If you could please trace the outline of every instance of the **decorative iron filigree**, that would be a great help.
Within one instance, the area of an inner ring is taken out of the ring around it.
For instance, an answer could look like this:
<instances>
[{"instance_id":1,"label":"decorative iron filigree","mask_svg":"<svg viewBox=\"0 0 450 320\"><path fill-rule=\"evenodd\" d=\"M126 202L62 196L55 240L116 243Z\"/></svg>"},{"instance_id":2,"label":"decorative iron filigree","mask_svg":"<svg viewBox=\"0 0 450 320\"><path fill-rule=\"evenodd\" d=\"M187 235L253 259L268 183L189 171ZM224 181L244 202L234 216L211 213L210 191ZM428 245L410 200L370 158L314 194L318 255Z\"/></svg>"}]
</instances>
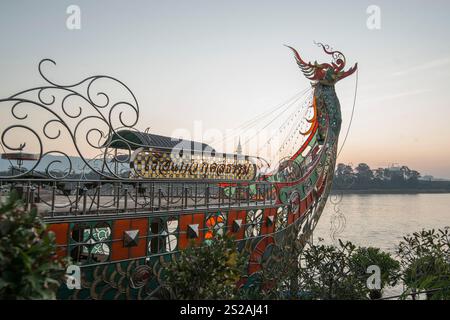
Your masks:
<instances>
[{"instance_id":1,"label":"decorative iron filigree","mask_svg":"<svg viewBox=\"0 0 450 320\"><path fill-rule=\"evenodd\" d=\"M61 156L67 163L64 169L54 170L57 164L62 165L63 161L59 158L50 161L41 172L51 179L65 179L72 173L73 163L68 149L79 156L84 161L84 168L101 177L121 179L125 176L116 169L122 164L128 164L131 156L131 142L120 135L119 130L124 129L138 131L134 128L139 118L139 106L136 98L132 91L121 81L113 77L105 75L91 76L73 84L60 84L50 79L43 70L46 64L57 65L52 59L44 59L39 63L38 70L40 75L46 84L42 86L24 90L4 99L0 99L3 109L8 103L13 124L2 130L0 138L2 150L6 154L13 152L18 154L31 151L37 152L37 160L27 169L21 169L17 172L0 178L5 179L25 177L37 171L39 165L45 157L52 154ZM119 158L116 150L110 146L119 139L126 146L125 150ZM47 150L48 146L57 144L65 150ZM111 93L107 93L102 86L107 86Z\"/></svg>"}]
</instances>

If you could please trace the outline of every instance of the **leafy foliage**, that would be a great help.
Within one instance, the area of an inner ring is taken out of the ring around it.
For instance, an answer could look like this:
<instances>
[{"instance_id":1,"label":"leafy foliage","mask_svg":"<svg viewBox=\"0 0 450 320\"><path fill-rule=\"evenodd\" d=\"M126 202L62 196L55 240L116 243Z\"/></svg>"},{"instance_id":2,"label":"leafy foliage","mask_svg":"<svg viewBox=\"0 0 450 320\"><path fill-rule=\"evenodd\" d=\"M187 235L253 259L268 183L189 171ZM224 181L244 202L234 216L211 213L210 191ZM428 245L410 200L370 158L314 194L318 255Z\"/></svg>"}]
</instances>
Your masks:
<instances>
[{"instance_id":1,"label":"leafy foliage","mask_svg":"<svg viewBox=\"0 0 450 320\"><path fill-rule=\"evenodd\" d=\"M0 209L0 299L55 299L55 293L59 284L58 280L64 275L64 261L59 260L55 257L54 234L46 231L46 227L34 209L29 212L23 211L23 205L14 191Z\"/></svg>"},{"instance_id":2,"label":"leafy foliage","mask_svg":"<svg viewBox=\"0 0 450 320\"><path fill-rule=\"evenodd\" d=\"M373 265L380 267L381 289L374 289L370 291L369 295L371 299L377 299L382 297L382 291L385 286L395 286L399 280L400 274L400 263L393 258L389 253L381 251L379 248L369 247L359 247L352 255L350 259L350 267L356 275L364 281L367 277L367 269Z\"/></svg>"},{"instance_id":3,"label":"leafy foliage","mask_svg":"<svg viewBox=\"0 0 450 320\"><path fill-rule=\"evenodd\" d=\"M303 250L300 256L301 265L299 274L300 278L300 286L302 290L308 292L312 299L324 299L328 300L343 299L365 299L368 293L365 281L351 268L352 256L355 252L356 248L351 242L344 243L339 240L339 246L328 246L324 245L310 246Z\"/></svg>"},{"instance_id":4,"label":"leafy foliage","mask_svg":"<svg viewBox=\"0 0 450 320\"><path fill-rule=\"evenodd\" d=\"M278 264L270 264L262 270L261 279L262 283L271 283L274 285L268 288L263 285L266 289L265 295L269 295L273 299L321 299L325 300L344 299L365 299L368 292L365 286L365 281L361 281L361 278L356 275L350 267L350 263L352 254L357 248L349 242L344 243L340 241L338 246L314 245L308 244L304 247L300 245L285 245L277 252L272 253L278 256Z\"/></svg>"},{"instance_id":5,"label":"leafy foliage","mask_svg":"<svg viewBox=\"0 0 450 320\"><path fill-rule=\"evenodd\" d=\"M450 299L450 231L448 227L444 229L434 230L423 230L404 237L397 249L397 254L400 259L402 267L402 279L407 288L406 293L412 293L423 290L428 291L427 298L432 299Z\"/></svg>"},{"instance_id":6,"label":"leafy foliage","mask_svg":"<svg viewBox=\"0 0 450 320\"><path fill-rule=\"evenodd\" d=\"M262 268L258 273L253 275L254 279L254 283L240 291L244 299L296 299L300 298L299 291L299 276L300 271L299 256L303 247L302 242L290 239L284 239L284 243L279 246L273 246L269 260L262 263Z\"/></svg>"},{"instance_id":7,"label":"leafy foliage","mask_svg":"<svg viewBox=\"0 0 450 320\"><path fill-rule=\"evenodd\" d=\"M419 290L448 289L432 291L426 297L430 299L450 299L449 228L442 230L421 231L406 237L400 243L397 251L398 261L388 253L373 247L358 247L351 243L339 241L338 245L307 244L301 241L290 239L280 246L274 246L269 260L262 263L262 270L256 275L251 276L257 279L253 285L237 291L235 285L242 271L243 262L225 265L231 252L235 252L235 242L225 239L217 240L210 246L202 248L193 247L182 253L177 263L173 265L169 271L169 282L176 293L175 298L190 299L320 299L326 300L345 299L377 299L382 297L383 289L388 286L395 286L401 279L407 288L406 294ZM369 289L367 285L368 267L376 264L380 269L380 289Z\"/></svg>"},{"instance_id":8,"label":"leafy foliage","mask_svg":"<svg viewBox=\"0 0 450 320\"><path fill-rule=\"evenodd\" d=\"M388 254L377 248L358 247L349 242L344 242L340 240L337 246L308 244L303 247L300 243L286 244L280 251L272 253L278 256L276 264L267 264L260 276L261 284L271 284L273 286L261 285L261 298L282 299L321 299L325 300L346 299L355 299L380 298L382 293L382 287L389 285L395 285L399 276L399 263ZM367 280L370 275L366 273L370 265L378 265L381 270L381 290L370 290L367 286Z\"/></svg>"},{"instance_id":9,"label":"leafy foliage","mask_svg":"<svg viewBox=\"0 0 450 320\"><path fill-rule=\"evenodd\" d=\"M325 300L346 299L377 299L382 297L383 289L388 286L394 286L401 280L408 288L404 295L419 290L448 289L432 291L426 296L430 299L448 299L450 288L449 243L449 228L442 230L422 231L406 237L399 245L397 252L399 262L388 253L373 247L358 247L351 243L339 241L339 245L308 244L304 241L289 239L279 246L274 246L269 259L262 262L262 270L257 274L252 276L254 284L238 290L235 284L244 273L245 258L237 252L235 242L227 238L216 239L211 245L204 247L192 247L181 253L179 259L168 268L167 285L171 290L174 298L183 299L317 299ZM367 284L368 276L368 267L376 264L380 269L380 289L369 289Z\"/></svg>"},{"instance_id":10,"label":"leafy foliage","mask_svg":"<svg viewBox=\"0 0 450 320\"><path fill-rule=\"evenodd\" d=\"M166 274L165 285L171 292L174 299L234 299L238 297L238 290L237 283L243 273L243 269L245 265L245 256L238 252L235 241L231 238L227 236L219 236L205 246L197 247L192 244L190 247L182 251L176 261L169 265Z\"/></svg>"}]
</instances>

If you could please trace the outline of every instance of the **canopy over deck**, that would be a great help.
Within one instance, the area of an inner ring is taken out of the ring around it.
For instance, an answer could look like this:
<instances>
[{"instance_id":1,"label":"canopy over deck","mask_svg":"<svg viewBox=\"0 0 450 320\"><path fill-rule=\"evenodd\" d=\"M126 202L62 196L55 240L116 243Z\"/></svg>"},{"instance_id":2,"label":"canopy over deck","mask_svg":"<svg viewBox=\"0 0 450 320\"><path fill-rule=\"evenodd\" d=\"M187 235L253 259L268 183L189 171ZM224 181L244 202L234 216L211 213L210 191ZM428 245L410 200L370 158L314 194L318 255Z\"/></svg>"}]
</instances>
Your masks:
<instances>
[{"instance_id":1,"label":"canopy over deck","mask_svg":"<svg viewBox=\"0 0 450 320\"><path fill-rule=\"evenodd\" d=\"M110 147L121 149L126 149L130 148L134 150L140 147L144 147L163 150L171 150L175 148L194 151L208 151L210 152L215 151L211 146L205 143L160 135L152 134L144 132L125 130L120 130L112 136ZM128 142L129 147L127 145Z\"/></svg>"}]
</instances>

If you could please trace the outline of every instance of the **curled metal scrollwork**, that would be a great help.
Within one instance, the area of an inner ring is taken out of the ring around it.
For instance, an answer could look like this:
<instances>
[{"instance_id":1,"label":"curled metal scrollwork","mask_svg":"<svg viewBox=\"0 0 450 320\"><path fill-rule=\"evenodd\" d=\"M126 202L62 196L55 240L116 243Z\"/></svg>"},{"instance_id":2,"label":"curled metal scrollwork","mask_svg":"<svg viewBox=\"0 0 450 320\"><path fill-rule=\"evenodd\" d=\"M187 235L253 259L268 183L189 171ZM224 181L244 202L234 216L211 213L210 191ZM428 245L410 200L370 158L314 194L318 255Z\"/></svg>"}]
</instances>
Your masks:
<instances>
[{"instance_id":1,"label":"curled metal scrollwork","mask_svg":"<svg viewBox=\"0 0 450 320\"><path fill-rule=\"evenodd\" d=\"M39 63L38 71L45 84L41 86L27 89L0 100L2 114L10 118L1 120L13 124L0 131L1 152L14 170L14 161L22 162L24 153L33 154L32 161L26 157L27 164L26 168L17 168L9 174L0 174L0 179L23 178L39 172L40 176L44 175L52 179L61 179L69 177L74 169L73 156L78 157L83 161L83 172L90 172L98 177L120 179L127 177L123 167L129 163L132 152L131 143L135 147L140 145L136 141L130 142L117 131L124 129L138 131L135 127L139 119L139 107L136 97L126 84L113 77L105 75L91 76L73 84L61 84L50 79L44 70L47 64L57 65L54 60L44 59ZM113 146L119 139L122 147L120 158ZM65 161L49 157L48 161L43 161L45 157L55 153ZM58 151L46 148L58 145ZM64 164L64 169L55 169ZM9 113L4 111L9 107Z\"/></svg>"}]
</instances>

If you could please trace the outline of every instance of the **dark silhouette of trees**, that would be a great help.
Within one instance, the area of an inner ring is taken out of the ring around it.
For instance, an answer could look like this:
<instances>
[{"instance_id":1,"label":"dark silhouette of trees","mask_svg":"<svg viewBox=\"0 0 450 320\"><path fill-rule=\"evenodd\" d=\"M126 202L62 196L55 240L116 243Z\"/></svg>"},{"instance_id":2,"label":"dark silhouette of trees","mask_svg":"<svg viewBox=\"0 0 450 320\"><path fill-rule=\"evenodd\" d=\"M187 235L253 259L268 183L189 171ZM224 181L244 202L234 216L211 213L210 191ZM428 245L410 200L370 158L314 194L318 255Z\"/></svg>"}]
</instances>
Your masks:
<instances>
[{"instance_id":1,"label":"dark silhouette of trees","mask_svg":"<svg viewBox=\"0 0 450 320\"><path fill-rule=\"evenodd\" d=\"M338 188L347 188L353 184L354 183L355 175L353 168L349 165L344 165L346 164L339 163L336 168L334 180L334 186Z\"/></svg>"},{"instance_id":2,"label":"dark silhouette of trees","mask_svg":"<svg viewBox=\"0 0 450 320\"><path fill-rule=\"evenodd\" d=\"M372 171L370 167L365 163L360 163L355 169L356 178L356 182L358 185L368 187L371 183L373 179L374 176Z\"/></svg>"},{"instance_id":3,"label":"dark silhouette of trees","mask_svg":"<svg viewBox=\"0 0 450 320\"><path fill-rule=\"evenodd\" d=\"M430 187L433 189L446 189L450 190L450 183L446 182L441 182L431 181L426 182L419 179L421 176L418 171L411 169L407 166L395 166L384 168L371 169L369 165L365 163L360 163L354 168L350 165L339 163L336 167L333 188L339 190L376 190L393 189L397 190L410 189L429 189Z\"/></svg>"}]
</instances>

